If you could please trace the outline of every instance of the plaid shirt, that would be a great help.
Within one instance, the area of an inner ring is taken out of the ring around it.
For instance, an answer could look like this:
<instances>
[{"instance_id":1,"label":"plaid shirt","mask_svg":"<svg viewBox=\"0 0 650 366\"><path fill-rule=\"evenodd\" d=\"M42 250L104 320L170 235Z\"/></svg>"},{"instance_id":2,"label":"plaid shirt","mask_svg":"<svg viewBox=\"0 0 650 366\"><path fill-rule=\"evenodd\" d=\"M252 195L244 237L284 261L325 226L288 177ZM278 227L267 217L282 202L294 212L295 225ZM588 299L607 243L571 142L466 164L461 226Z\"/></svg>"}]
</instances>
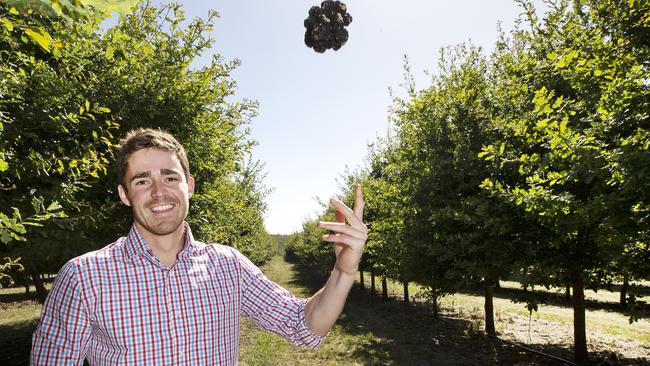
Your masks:
<instances>
[{"instance_id":1,"label":"plaid shirt","mask_svg":"<svg viewBox=\"0 0 650 366\"><path fill-rule=\"evenodd\" d=\"M207 245L193 240L189 226L185 224L185 246L170 269L158 260L134 226L128 235L101 249L73 259L63 266L43 307L40 322L33 336L31 365L82 365L84 357L93 365L236 365L238 358L239 330L240 315L250 319L259 326L278 334L295 344L317 348L325 338L314 334L306 327L304 311L305 300L297 299L284 289L267 279L259 269L234 248L220 245Z\"/></svg>"}]
</instances>

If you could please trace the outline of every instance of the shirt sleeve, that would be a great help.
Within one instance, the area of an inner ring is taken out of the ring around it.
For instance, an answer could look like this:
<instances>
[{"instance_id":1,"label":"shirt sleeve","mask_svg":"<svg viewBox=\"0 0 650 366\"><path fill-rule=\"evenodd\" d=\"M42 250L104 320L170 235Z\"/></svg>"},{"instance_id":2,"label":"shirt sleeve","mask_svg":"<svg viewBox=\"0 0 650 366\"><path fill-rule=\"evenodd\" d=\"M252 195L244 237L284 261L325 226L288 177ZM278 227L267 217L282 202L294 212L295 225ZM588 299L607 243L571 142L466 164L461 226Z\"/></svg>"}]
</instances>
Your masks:
<instances>
[{"instance_id":1,"label":"shirt sleeve","mask_svg":"<svg viewBox=\"0 0 650 366\"><path fill-rule=\"evenodd\" d=\"M326 337L314 334L308 327L305 320L305 304L307 300L297 298L288 291L270 280L263 274L261 270L240 253L237 253L239 258L242 280L242 302L241 315L251 320L259 326L283 337L294 344L318 349Z\"/></svg>"},{"instance_id":2,"label":"shirt sleeve","mask_svg":"<svg viewBox=\"0 0 650 366\"><path fill-rule=\"evenodd\" d=\"M86 307L83 300L76 268L74 262L68 262L60 271L55 280L43 307L39 324L33 335L30 365L82 365L86 354L91 334L91 328Z\"/></svg>"}]
</instances>

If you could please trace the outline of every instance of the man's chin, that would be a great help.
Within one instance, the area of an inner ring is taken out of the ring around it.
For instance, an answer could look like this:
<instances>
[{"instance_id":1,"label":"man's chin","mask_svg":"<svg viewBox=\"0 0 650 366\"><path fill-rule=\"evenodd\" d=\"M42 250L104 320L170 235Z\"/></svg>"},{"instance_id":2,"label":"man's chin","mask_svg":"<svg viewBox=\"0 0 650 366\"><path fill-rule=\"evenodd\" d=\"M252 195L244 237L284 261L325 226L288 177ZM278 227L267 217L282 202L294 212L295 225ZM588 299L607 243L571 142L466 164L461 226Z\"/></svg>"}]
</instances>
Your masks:
<instances>
[{"instance_id":1,"label":"man's chin","mask_svg":"<svg viewBox=\"0 0 650 366\"><path fill-rule=\"evenodd\" d=\"M144 230L154 235L159 236L164 236L169 235L174 233L182 227L183 221L183 220L176 222L163 222L156 225L151 225L140 223L140 230Z\"/></svg>"}]
</instances>

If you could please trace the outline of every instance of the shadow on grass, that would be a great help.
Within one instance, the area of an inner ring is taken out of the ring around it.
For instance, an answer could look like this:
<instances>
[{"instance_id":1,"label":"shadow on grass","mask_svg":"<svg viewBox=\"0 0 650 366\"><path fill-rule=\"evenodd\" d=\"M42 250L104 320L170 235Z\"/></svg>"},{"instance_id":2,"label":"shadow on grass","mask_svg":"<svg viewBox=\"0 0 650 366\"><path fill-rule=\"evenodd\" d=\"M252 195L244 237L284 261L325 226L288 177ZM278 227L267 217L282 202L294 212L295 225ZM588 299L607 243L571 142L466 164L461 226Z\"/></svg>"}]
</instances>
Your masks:
<instances>
[{"instance_id":1,"label":"shadow on grass","mask_svg":"<svg viewBox=\"0 0 650 366\"><path fill-rule=\"evenodd\" d=\"M350 352L367 365L539 365L566 365L563 362L525 351L496 339L485 336L482 330L479 319L463 319L442 314L441 318L435 319L426 305L407 305L400 299L383 300L380 296L371 295L368 291L355 287L350 294L343 313L337 323L345 332L355 335L371 334L367 342ZM325 282L325 276L316 274L309 268L293 262L295 273L294 284L308 288L311 293L317 291ZM592 365L644 365L648 361L635 359L623 359L611 354L601 354L591 353ZM534 344L526 347L572 361L572 349L558 345Z\"/></svg>"},{"instance_id":2,"label":"shadow on grass","mask_svg":"<svg viewBox=\"0 0 650 366\"><path fill-rule=\"evenodd\" d=\"M0 293L0 303L5 303L22 301L29 300L36 300L36 295L33 291L28 295L24 292L18 292L16 293Z\"/></svg>"},{"instance_id":3,"label":"shadow on grass","mask_svg":"<svg viewBox=\"0 0 650 366\"><path fill-rule=\"evenodd\" d=\"M29 365L31 345L31 337L38 323L38 319L31 321L8 325L0 325L0 365Z\"/></svg>"},{"instance_id":4,"label":"shadow on grass","mask_svg":"<svg viewBox=\"0 0 650 366\"><path fill-rule=\"evenodd\" d=\"M601 310L619 313L629 317L629 312L618 303L601 301L589 299L585 299L585 306L587 310ZM566 308L572 308L572 304L571 300L566 298L564 294L542 291L535 291L534 293L542 295L546 304ZM494 297L509 300L515 298L522 298L533 293L532 292L521 289L505 288L495 289L494 290ZM650 318L650 306L647 304L641 304L638 309L636 314L640 319ZM483 296L483 290L464 290L458 292L479 296Z\"/></svg>"}]
</instances>

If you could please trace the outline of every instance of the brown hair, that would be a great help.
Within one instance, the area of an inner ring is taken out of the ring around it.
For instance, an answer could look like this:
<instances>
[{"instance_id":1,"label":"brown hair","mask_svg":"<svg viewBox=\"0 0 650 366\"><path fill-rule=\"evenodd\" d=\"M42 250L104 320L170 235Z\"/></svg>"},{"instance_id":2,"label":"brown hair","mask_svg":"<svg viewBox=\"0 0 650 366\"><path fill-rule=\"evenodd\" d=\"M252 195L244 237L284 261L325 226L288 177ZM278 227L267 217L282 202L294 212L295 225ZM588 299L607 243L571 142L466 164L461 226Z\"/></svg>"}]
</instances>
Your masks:
<instances>
[{"instance_id":1,"label":"brown hair","mask_svg":"<svg viewBox=\"0 0 650 366\"><path fill-rule=\"evenodd\" d=\"M189 164L186 153L183 147L174 136L167 132L159 129L141 128L129 131L124 138L120 140L117 151L117 176L118 184L122 185L124 189L128 189L125 180L124 182L126 172L128 167L128 161L132 154L140 150L148 148L152 148L173 153L177 157L180 162L187 180L190 178L189 168Z\"/></svg>"}]
</instances>

